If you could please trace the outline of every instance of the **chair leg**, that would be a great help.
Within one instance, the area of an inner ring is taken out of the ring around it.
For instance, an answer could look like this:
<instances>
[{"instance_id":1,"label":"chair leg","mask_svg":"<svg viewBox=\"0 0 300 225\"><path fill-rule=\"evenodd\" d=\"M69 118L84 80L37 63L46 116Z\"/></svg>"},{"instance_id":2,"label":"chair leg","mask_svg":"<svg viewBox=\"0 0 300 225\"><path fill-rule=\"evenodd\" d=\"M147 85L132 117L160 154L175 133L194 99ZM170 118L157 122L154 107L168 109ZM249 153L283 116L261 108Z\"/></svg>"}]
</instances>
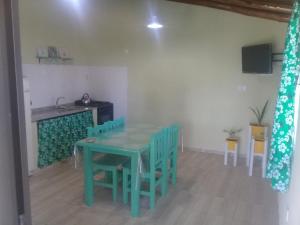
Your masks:
<instances>
[{"instance_id":1,"label":"chair leg","mask_svg":"<svg viewBox=\"0 0 300 225\"><path fill-rule=\"evenodd\" d=\"M167 192L166 191L166 184L168 181L168 180L164 178L160 185L160 192L161 196L165 196Z\"/></svg>"},{"instance_id":2,"label":"chair leg","mask_svg":"<svg viewBox=\"0 0 300 225\"><path fill-rule=\"evenodd\" d=\"M74 146L73 154L74 158L74 168L77 169L77 157L78 151L77 146Z\"/></svg>"},{"instance_id":3,"label":"chair leg","mask_svg":"<svg viewBox=\"0 0 300 225\"><path fill-rule=\"evenodd\" d=\"M175 154L174 152L172 157L171 161L172 159L171 168L172 184L175 185L176 185L177 181L177 151Z\"/></svg>"},{"instance_id":4,"label":"chair leg","mask_svg":"<svg viewBox=\"0 0 300 225\"><path fill-rule=\"evenodd\" d=\"M113 189L112 188L113 192L112 190L113 201L116 202L117 200L118 183L118 179L117 170L113 170L112 173L112 179Z\"/></svg>"},{"instance_id":5,"label":"chair leg","mask_svg":"<svg viewBox=\"0 0 300 225\"><path fill-rule=\"evenodd\" d=\"M155 207L155 197L156 193L155 182L155 175L153 176L151 176L150 181L150 209L154 209Z\"/></svg>"},{"instance_id":6,"label":"chair leg","mask_svg":"<svg viewBox=\"0 0 300 225\"><path fill-rule=\"evenodd\" d=\"M250 150L251 149L249 157L250 157L249 173L249 176L252 176L253 172L253 168L254 154L254 144L252 140L251 142L251 146Z\"/></svg>"},{"instance_id":7,"label":"chair leg","mask_svg":"<svg viewBox=\"0 0 300 225\"><path fill-rule=\"evenodd\" d=\"M127 169L123 169L123 182L122 180L123 186L123 203L126 204L128 203L128 173Z\"/></svg>"},{"instance_id":8,"label":"chair leg","mask_svg":"<svg viewBox=\"0 0 300 225\"><path fill-rule=\"evenodd\" d=\"M163 163L162 168L162 181L160 186L161 190L161 196L165 196L166 195L168 191L169 175L167 163L167 160Z\"/></svg>"}]
</instances>

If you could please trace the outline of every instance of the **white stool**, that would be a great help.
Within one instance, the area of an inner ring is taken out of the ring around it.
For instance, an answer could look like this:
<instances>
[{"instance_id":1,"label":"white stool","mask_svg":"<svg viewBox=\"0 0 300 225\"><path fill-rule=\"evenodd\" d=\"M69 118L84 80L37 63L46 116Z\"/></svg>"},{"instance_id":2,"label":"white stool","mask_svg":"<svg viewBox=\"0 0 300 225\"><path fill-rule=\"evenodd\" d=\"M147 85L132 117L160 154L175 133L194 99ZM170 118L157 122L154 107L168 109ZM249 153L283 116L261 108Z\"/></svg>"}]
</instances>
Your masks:
<instances>
[{"instance_id":1,"label":"white stool","mask_svg":"<svg viewBox=\"0 0 300 225\"><path fill-rule=\"evenodd\" d=\"M267 140L268 127L266 126L259 125L255 124L250 124L249 127L248 137L247 150L247 159L246 163L247 167L249 167L251 158L251 145L253 137L263 137Z\"/></svg>"},{"instance_id":2,"label":"white stool","mask_svg":"<svg viewBox=\"0 0 300 225\"><path fill-rule=\"evenodd\" d=\"M225 146L224 161L224 165L227 165L228 163L228 154L231 153L234 155L234 167L238 166L237 165L238 151L239 144L239 140L236 138L227 138L226 141Z\"/></svg>"},{"instance_id":3,"label":"white stool","mask_svg":"<svg viewBox=\"0 0 300 225\"><path fill-rule=\"evenodd\" d=\"M268 140L264 137L260 138L256 137L253 137L251 141L251 147L249 167L249 176L252 176L253 172L254 157L261 157L262 159L262 177L265 178L266 173L266 169L268 144Z\"/></svg>"}]
</instances>

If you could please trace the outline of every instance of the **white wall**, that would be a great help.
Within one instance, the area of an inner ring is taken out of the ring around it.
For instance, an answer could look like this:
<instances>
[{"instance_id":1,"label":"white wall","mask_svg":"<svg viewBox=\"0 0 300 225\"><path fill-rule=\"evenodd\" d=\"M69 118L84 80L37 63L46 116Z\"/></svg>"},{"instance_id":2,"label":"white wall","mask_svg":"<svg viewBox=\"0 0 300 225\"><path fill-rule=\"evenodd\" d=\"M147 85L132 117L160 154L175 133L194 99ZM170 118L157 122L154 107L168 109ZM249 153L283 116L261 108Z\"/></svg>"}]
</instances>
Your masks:
<instances>
[{"instance_id":1,"label":"white wall","mask_svg":"<svg viewBox=\"0 0 300 225\"><path fill-rule=\"evenodd\" d=\"M101 99L104 101L109 101L114 103L114 117L117 118L123 116L127 117L127 93L128 85L127 68L123 67L90 67L89 72L88 80L89 88L89 93L96 99Z\"/></svg>"},{"instance_id":2,"label":"white wall","mask_svg":"<svg viewBox=\"0 0 300 225\"><path fill-rule=\"evenodd\" d=\"M72 102L78 99L80 99L83 93L88 92L88 71L86 67L79 66L57 65L45 65L23 64L23 74L29 78L30 92L31 92L32 108L35 108L48 106L55 105L57 97L63 96L66 98L60 102L64 103Z\"/></svg>"},{"instance_id":3,"label":"white wall","mask_svg":"<svg viewBox=\"0 0 300 225\"><path fill-rule=\"evenodd\" d=\"M26 63L35 63L35 47L52 45L69 48L75 59L74 64L98 66L113 68L127 68L128 74L128 120L136 122L167 123L176 121L182 124L185 130L185 145L192 148L218 151L222 153L225 135L221 130L232 127L243 128L241 135L241 152L245 154L248 124L254 120L254 115L249 111L249 106L262 106L266 100L271 100L265 120L271 126L280 74L280 64L274 64L274 74L270 76L249 75L241 73L241 46L264 43L273 43L274 52L282 52L284 45L284 40L287 24L237 14L215 9L166 1L146 0L121 0L81 1L77 12L74 7L74 1L42 1L27 0L20 5L21 17L21 36L23 52L22 56ZM164 25L163 29L157 31L149 30L146 26L154 14ZM99 98L105 94L97 88L99 84L92 82L91 90ZM70 94L69 98L75 95L79 97L83 90ZM49 101L54 102L53 96ZM105 85L103 89L107 90Z\"/></svg>"},{"instance_id":4,"label":"white wall","mask_svg":"<svg viewBox=\"0 0 300 225\"><path fill-rule=\"evenodd\" d=\"M300 207L300 141L296 144L294 159L292 169L292 177L290 189L289 189L288 193L282 194L278 194L279 206L279 211L280 225L299 225L300 223L300 215L299 211ZM297 139L300 140L300 130L297 135ZM298 129L300 129L300 126L298 126ZM289 214L287 219L287 213Z\"/></svg>"},{"instance_id":5,"label":"white wall","mask_svg":"<svg viewBox=\"0 0 300 225\"><path fill-rule=\"evenodd\" d=\"M128 66L128 113L130 121L159 123L178 122L183 125L184 131L185 146L197 150L204 150L222 153L226 134L222 131L232 127L244 129L239 135L241 139L241 154L245 154L248 134L248 124L255 121L255 117L248 107L262 107L268 98L270 102L264 122L271 126L273 121L273 114L281 70L280 63L274 63L274 73L270 75L242 74L241 46L265 43L273 43L274 52L283 52L284 40L287 24L249 17L204 7L200 7L162 1L158 6L159 15L162 15L162 23L166 26L162 29L157 31L149 30L141 30L135 34L136 38L129 42L129 52L127 56Z\"/></svg>"},{"instance_id":6,"label":"white wall","mask_svg":"<svg viewBox=\"0 0 300 225\"><path fill-rule=\"evenodd\" d=\"M23 71L25 77L26 75L29 79L32 104L32 108L44 107L54 105L57 97L62 96L66 98L59 103L70 103L81 98L83 93L88 92L93 99L100 101L109 101L114 103L115 118L122 116L127 117L127 69L122 67L99 67L71 65L49 65L23 64Z\"/></svg>"},{"instance_id":7,"label":"white wall","mask_svg":"<svg viewBox=\"0 0 300 225\"><path fill-rule=\"evenodd\" d=\"M300 207L300 120L299 122L300 116L300 105L299 101L300 97L300 87L298 84L296 95L296 106L295 104L296 112L295 118L296 126L296 144L294 154L292 169L292 175L290 187L288 192L283 194L281 193L278 194L279 208L279 213L280 225L300 225L300 215L299 211Z\"/></svg>"}]
</instances>

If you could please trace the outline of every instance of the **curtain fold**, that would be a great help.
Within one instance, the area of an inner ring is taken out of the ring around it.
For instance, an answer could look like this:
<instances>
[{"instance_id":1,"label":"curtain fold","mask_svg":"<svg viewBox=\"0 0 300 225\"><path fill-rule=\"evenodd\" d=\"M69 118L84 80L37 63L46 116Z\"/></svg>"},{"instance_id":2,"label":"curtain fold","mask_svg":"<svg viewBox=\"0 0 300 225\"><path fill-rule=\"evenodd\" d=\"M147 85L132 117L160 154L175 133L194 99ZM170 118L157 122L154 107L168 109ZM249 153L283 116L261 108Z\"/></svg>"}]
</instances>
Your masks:
<instances>
[{"instance_id":1,"label":"curtain fold","mask_svg":"<svg viewBox=\"0 0 300 225\"><path fill-rule=\"evenodd\" d=\"M272 187L279 192L286 192L289 187L291 175L291 166L293 157L294 145L294 121L295 101L295 97L297 82L299 76L300 42L299 32L300 28L300 5L298 0L295 0L286 36L284 55L280 87L278 93L277 101L274 118L271 143L268 160L267 172L267 176L271 181Z\"/></svg>"}]
</instances>

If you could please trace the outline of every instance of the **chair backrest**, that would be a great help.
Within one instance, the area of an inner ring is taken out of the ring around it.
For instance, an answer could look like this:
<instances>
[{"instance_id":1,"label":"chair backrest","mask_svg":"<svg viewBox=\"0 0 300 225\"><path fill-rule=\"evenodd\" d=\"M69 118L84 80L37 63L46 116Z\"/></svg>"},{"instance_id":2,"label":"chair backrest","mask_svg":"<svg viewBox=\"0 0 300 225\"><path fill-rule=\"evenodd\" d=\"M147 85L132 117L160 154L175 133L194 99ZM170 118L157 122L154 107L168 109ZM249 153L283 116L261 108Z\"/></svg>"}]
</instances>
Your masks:
<instances>
[{"instance_id":1,"label":"chair backrest","mask_svg":"<svg viewBox=\"0 0 300 225\"><path fill-rule=\"evenodd\" d=\"M103 124L104 132L107 132L113 129L114 129L114 122L112 121L108 121Z\"/></svg>"},{"instance_id":2,"label":"chair backrest","mask_svg":"<svg viewBox=\"0 0 300 225\"><path fill-rule=\"evenodd\" d=\"M177 152L179 140L179 126L176 124L172 124L172 125L166 128L167 132L167 143L166 143L169 155L171 153Z\"/></svg>"},{"instance_id":3,"label":"chair backrest","mask_svg":"<svg viewBox=\"0 0 300 225\"><path fill-rule=\"evenodd\" d=\"M102 125L98 125L94 127L88 127L87 129L87 133L88 137L95 137L105 132L105 127Z\"/></svg>"},{"instance_id":4,"label":"chair backrest","mask_svg":"<svg viewBox=\"0 0 300 225\"><path fill-rule=\"evenodd\" d=\"M164 128L158 132L151 137L150 146L150 160L149 165L150 169L150 173L155 173L156 168L159 166L163 163L163 160L166 160L166 153L165 148L166 150L167 136L167 132L166 128Z\"/></svg>"},{"instance_id":5,"label":"chair backrest","mask_svg":"<svg viewBox=\"0 0 300 225\"><path fill-rule=\"evenodd\" d=\"M124 127L125 123L125 121L124 117L122 117L118 119L113 121L108 121L101 125L98 125L94 127L89 127L87 128L88 132L88 137L93 137L97 136L106 132L108 132L114 129Z\"/></svg>"},{"instance_id":6,"label":"chair backrest","mask_svg":"<svg viewBox=\"0 0 300 225\"><path fill-rule=\"evenodd\" d=\"M111 122L113 122L112 126L114 127L112 128L117 128L124 127L125 123L125 121L124 117L121 117L113 121Z\"/></svg>"}]
</instances>

